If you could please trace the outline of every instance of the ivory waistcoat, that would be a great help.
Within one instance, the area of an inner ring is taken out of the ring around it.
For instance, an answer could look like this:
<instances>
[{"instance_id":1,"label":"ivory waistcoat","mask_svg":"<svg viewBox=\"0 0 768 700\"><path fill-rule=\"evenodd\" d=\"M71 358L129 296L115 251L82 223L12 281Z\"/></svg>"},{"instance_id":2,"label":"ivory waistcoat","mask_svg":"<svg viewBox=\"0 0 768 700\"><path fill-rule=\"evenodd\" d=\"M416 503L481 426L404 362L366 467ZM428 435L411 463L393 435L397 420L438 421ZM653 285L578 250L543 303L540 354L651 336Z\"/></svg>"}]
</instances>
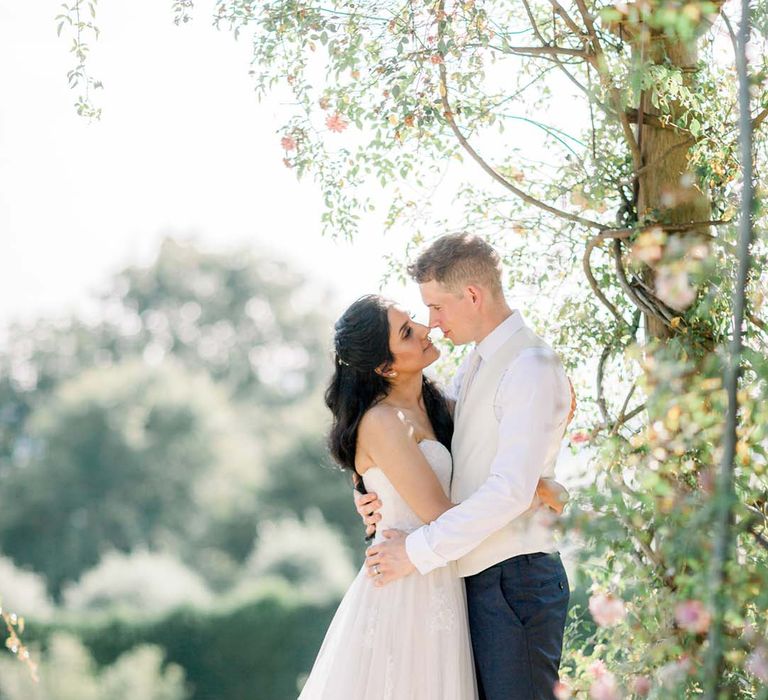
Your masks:
<instances>
[{"instance_id":1,"label":"ivory waistcoat","mask_svg":"<svg viewBox=\"0 0 768 700\"><path fill-rule=\"evenodd\" d=\"M491 465L496 455L499 435L499 424L494 407L495 398L505 372L521 352L529 348L545 348L551 352L555 361L560 361L548 345L524 325L481 366L469 383L468 388L462 386L456 409L454 434L452 444L454 470L450 493L452 502L461 502L473 494L489 478ZM535 497L533 506L500 530L488 537L476 548L457 561L459 574L464 577L477 573L501 561L517 555L542 551L550 552L556 549L551 528L544 510ZM554 467L560 447L559 441L548 450L542 476L554 477ZM537 435L531 435L530 439L535 440Z\"/></svg>"}]
</instances>

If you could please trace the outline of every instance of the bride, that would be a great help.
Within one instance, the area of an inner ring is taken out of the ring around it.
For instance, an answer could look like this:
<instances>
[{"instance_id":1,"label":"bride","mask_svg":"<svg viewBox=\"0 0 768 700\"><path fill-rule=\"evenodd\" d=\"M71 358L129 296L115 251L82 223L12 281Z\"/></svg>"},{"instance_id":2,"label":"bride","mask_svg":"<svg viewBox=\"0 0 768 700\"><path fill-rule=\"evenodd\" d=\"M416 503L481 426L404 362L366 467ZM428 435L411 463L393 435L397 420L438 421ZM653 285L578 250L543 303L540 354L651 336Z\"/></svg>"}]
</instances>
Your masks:
<instances>
[{"instance_id":1,"label":"bride","mask_svg":"<svg viewBox=\"0 0 768 700\"><path fill-rule=\"evenodd\" d=\"M359 490L376 491L382 502L377 530L396 529L409 532L435 519L453 505L447 497L453 467L449 450L453 430L452 405L422 372L440 356L429 339L427 326L416 323L403 309L377 295L368 295L353 303L335 325L336 366L325 399L333 417L328 446L339 465L351 471ZM477 697L463 583L451 565L424 575L412 575L381 588L361 569L339 605L299 700L472 700ZM536 496L556 510L561 510L561 486L542 479Z\"/></svg>"}]
</instances>

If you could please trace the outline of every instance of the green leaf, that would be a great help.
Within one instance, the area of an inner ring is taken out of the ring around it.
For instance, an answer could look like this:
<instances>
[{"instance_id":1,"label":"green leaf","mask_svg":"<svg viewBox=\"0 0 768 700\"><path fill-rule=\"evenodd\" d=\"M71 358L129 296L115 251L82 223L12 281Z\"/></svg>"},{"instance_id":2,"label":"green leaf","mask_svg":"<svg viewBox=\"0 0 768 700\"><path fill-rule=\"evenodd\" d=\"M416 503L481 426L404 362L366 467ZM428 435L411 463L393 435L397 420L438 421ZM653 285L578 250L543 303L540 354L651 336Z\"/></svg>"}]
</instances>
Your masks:
<instances>
[{"instance_id":1,"label":"green leaf","mask_svg":"<svg viewBox=\"0 0 768 700\"><path fill-rule=\"evenodd\" d=\"M690 121L689 129L694 136L698 136L701 132L701 125L699 121L695 118Z\"/></svg>"}]
</instances>

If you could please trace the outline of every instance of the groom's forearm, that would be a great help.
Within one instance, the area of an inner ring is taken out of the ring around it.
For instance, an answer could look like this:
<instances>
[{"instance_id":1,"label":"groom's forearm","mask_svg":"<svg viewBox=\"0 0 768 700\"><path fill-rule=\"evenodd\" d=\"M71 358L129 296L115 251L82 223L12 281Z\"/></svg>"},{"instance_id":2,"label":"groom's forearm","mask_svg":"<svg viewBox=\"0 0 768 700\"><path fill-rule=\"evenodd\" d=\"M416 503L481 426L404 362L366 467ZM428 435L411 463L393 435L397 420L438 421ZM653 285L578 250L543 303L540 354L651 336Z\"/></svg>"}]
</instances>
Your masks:
<instances>
[{"instance_id":1,"label":"groom's forearm","mask_svg":"<svg viewBox=\"0 0 768 700\"><path fill-rule=\"evenodd\" d=\"M502 475L492 474L480 488L465 501L444 513L440 518L410 534L406 540L406 550L411 561L421 573L427 573L467 554L489 536L528 510L535 494L540 473L534 473L524 480L516 479L511 483Z\"/></svg>"}]
</instances>

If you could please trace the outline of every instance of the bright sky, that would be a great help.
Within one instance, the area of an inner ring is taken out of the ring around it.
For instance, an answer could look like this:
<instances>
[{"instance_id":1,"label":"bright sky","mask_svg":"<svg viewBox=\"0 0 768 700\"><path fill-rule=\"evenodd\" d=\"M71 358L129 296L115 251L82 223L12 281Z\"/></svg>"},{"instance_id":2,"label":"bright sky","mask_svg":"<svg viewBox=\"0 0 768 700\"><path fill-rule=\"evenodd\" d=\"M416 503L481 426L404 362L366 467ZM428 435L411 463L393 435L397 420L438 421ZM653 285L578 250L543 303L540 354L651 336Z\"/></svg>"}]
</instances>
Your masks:
<instances>
[{"instance_id":1,"label":"bright sky","mask_svg":"<svg viewBox=\"0 0 768 700\"><path fill-rule=\"evenodd\" d=\"M4 66L0 118L0 327L12 319L81 308L89 293L127 264L150 261L163 234L194 235L202 244L217 249L249 242L296 260L300 267L339 288L343 303L376 289L385 269L383 255L398 251L397 241L370 230L353 245L320 237L321 200L313 182L298 183L293 172L283 166L277 130L283 123L278 99L258 104L248 75L250 52L246 36L236 43L230 34L210 27L208 3L199 3L194 22L177 28L173 23L169 2L105 0L97 5L101 39L93 45L93 71L106 87L96 95L104 111L101 122L90 123L74 114L75 93L67 88L66 73L74 65L67 41L57 38L55 20L60 0L0 1L0 65ZM418 306L416 290L393 286L385 291L411 306Z\"/></svg>"},{"instance_id":2,"label":"bright sky","mask_svg":"<svg viewBox=\"0 0 768 700\"><path fill-rule=\"evenodd\" d=\"M381 214L366 221L354 245L320 236L321 197L313 181L297 182L294 172L284 167L277 131L287 121L288 109L276 95L259 104L249 75L251 48L246 32L237 43L228 31L217 32L210 23L212 0L198 0L192 22L177 28L172 21L171 0L100 0L96 10L101 39L91 43L91 72L105 84L95 100L104 110L100 123L77 117L73 105L78 93L68 89L66 75L75 62L69 51L71 39L57 38L55 18L62 0L0 0L0 66L4 66L0 112L0 331L10 320L82 310L90 294L126 265L150 263L164 234L193 238L213 250L249 244L291 259L309 274L338 289L340 309L363 293L376 291L386 268L385 256L402 252L405 233L382 235ZM451 182L458 177L486 178L473 163L454 166L434 199L438 209L450 208ZM569 85L560 86L561 114L547 113L547 120L576 131L579 111L568 97ZM530 157L543 154L540 131L524 122L516 122L514 137ZM415 285L392 284L382 290L415 312L423 311ZM517 288L511 301L522 308L537 301L529 292Z\"/></svg>"}]
</instances>

